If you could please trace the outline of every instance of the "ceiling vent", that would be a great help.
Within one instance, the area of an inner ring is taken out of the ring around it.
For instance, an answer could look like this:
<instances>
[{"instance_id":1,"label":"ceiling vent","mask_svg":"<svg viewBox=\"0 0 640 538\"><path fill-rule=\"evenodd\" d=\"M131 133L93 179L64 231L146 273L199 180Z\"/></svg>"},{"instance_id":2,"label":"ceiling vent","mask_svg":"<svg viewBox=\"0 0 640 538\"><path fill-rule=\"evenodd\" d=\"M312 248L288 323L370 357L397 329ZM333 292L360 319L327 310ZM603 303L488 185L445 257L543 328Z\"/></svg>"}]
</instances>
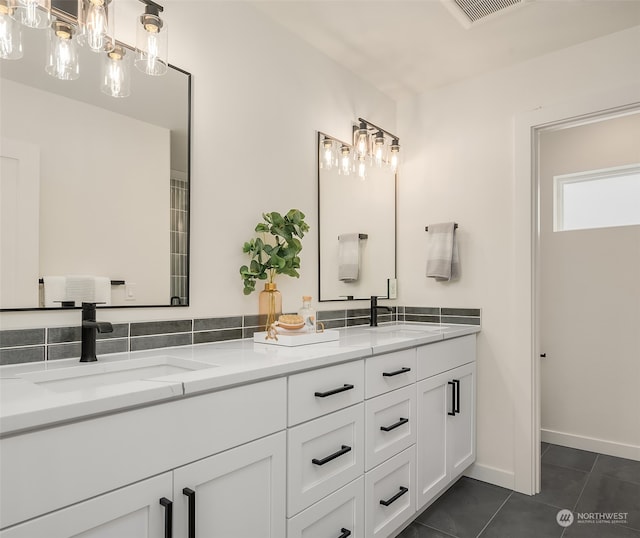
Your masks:
<instances>
[{"instance_id":1,"label":"ceiling vent","mask_svg":"<svg viewBox=\"0 0 640 538\"><path fill-rule=\"evenodd\" d=\"M441 0L448 9L465 28L470 28L471 26L484 21L497 15L502 14L524 4L528 0Z\"/></svg>"}]
</instances>

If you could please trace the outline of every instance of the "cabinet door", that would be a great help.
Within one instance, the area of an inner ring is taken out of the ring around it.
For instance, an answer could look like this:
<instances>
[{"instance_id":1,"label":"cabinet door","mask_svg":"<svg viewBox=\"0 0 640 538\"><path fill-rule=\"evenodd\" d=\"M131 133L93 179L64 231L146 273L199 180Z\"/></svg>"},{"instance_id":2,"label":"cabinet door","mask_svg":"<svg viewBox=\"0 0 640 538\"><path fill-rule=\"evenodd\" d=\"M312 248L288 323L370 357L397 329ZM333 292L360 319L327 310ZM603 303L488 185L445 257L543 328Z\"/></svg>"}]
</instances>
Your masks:
<instances>
[{"instance_id":1,"label":"cabinet door","mask_svg":"<svg viewBox=\"0 0 640 538\"><path fill-rule=\"evenodd\" d=\"M172 498L172 477L170 472L161 475L92 499L60 510L0 532L1 538L34 538L38 537L57 538L157 538L165 535L165 525L170 523L170 514L166 511L172 509L161 505L160 499L165 499L165 503Z\"/></svg>"},{"instance_id":2,"label":"cabinet door","mask_svg":"<svg viewBox=\"0 0 640 538\"><path fill-rule=\"evenodd\" d=\"M179 538L194 537L201 538L282 538L285 534L285 479L286 437L284 431L227 451L174 470L174 537Z\"/></svg>"},{"instance_id":3,"label":"cabinet door","mask_svg":"<svg viewBox=\"0 0 640 538\"><path fill-rule=\"evenodd\" d=\"M455 390L454 398L455 402L455 416L448 415L447 433L448 437L447 443L449 454L450 478L454 479L466 469L475 459L475 432L476 428L475 413L475 381L476 363L471 363L449 372L449 381L455 384L450 388Z\"/></svg>"},{"instance_id":4,"label":"cabinet door","mask_svg":"<svg viewBox=\"0 0 640 538\"><path fill-rule=\"evenodd\" d=\"M448 482L447 439L447 421L450 404L449 373L444 373L426 379L417 383L417 414L418 418L417 439L417 484L418 488L417 497L417 506L418 510L428 503Z\"/></svg>"}]
</instances>

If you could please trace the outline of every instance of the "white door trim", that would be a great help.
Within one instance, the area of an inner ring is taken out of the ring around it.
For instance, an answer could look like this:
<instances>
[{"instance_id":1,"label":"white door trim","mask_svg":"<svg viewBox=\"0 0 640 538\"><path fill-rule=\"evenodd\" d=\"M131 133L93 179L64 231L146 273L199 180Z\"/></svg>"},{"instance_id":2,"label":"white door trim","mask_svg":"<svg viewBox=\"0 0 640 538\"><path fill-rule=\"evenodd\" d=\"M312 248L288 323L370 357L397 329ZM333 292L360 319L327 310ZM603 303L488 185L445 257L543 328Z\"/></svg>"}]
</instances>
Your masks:
<instances>
[{"instance_id":1,"label":"white door trim","mask_svg":"<svg viewBox=\"0 0 640 538\"><path fill-rule=\"evenodd\" d=\"M515 490L527 494L537 493L540 489L540 418L539 341L537 317L537 274L538 211L537 202L537 138L539 130L553 125L600 115L605 111L612 111L637 105L640 92L640 83L597 94L586 94L570 101L549 106L541 106L533 110L522 113L514 117L514 151L513 228L512 237L514 252L512 302L511 306L513 318L517 320L514 333L513 352L514 436L514 458Z\"/></svg>"}]
</instances>

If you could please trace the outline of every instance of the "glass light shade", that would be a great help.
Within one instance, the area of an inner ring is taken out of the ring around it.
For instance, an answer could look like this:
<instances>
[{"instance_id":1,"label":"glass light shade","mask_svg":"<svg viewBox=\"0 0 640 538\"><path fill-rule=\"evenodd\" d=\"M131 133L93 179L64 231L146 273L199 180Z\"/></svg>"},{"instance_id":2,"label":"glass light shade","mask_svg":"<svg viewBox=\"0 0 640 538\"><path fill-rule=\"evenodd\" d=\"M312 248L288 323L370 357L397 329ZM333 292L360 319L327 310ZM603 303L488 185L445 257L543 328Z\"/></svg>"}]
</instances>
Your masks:
<instances>
[{"instance_id":1,"label":"glass light shade","mask_svg":"<svg viewBox=\"0 0 640 538\"><path fill-rule=\"evenodd\" d=\"M54 21L48 33L47 46L47 62L44 70L50 75L61 80L76 80L79 76L79 67L77 46L75 38L75 30L70 24L60 21Z\"/></svg>"},{"instance_id":2,"label":"glass light shade","mask_svg":"<svg viewBox=\"0 0 640 538\"><path fill-rule=\"evenodd\" d=\"M51 23L51 4L50 0L10 0L10 4L12 8L12 17L21 24L30 28L45 29L49 27Z\"/></svg>"},{"instance_id":3,"label":"glass light shade","mask_svg":"<svg viewBox=\"0 0 640 538\"><path fill-rule=\"evenodd\" d=\"M346 145L342 145L340 149L339 166L339 173L346 176L350 175L352 171L352 162L351 149Z\"/></svg>"},{"instance_id":4,"label":"glass light shade","mask_svg":"<svg viewBox=\"0 0 640 538\"><path fill-rule=\"evenodd\" d=\"M400 147L398 139L393 139L389 149L390 149L389 154L389 163L393 171L396 172L398 169L400 162Z\"/></svg>"},{"instance_id":5,"label":"glass light shade","mask_svg":"<svg viewBox=\"0 0 640 538\"><path fill-rule=\"evenodd\" d=\"M361 122L357 128L354 128L354 146L357 157L366 157L369 151L369 135L366 122Z\"/></svg>"},{"instance_id":6,"label":"glass light shade","mask_svg":"<svg viewBox=\"0 0 640 538\"><path fill-rule=\"evenodd\" d=\"M337 164L335 152L335 145L333 140L325 136L321 143L320 154L320 168L329 170L333 168Z\"/></svg>"},{"instance_id":7,"label":"glass light shade","mask_svg":"<svg viewBox=\"0 0 640 538\"><path fill-rule=\"evenodd\" d=\"M366 157L360 157L360 155L357 159L357 174L359 179L363 180L365 179L367 174Z\"/></svg>"},{"instance_id":8,"label":"glass light shade","mask_svg":"<svg viewBox=\"0 0 640 538\"><path fill-rule=\"evenodd\" d=\"M385 162L386 152L385 139L383 131L378 131L375 135L373 143L372 159L376 167L382 167Z\"/></svg>"},{"instance_id":9,"label":"glass light shade","mask_svg":"<svg viewBox=\"0 0 640 538\"><path fill-rule=\"evenodd\" d=\"M21 25L11 17L12 9L5 0L0 0L0 58L4 59L13 60L22 58L23 54L21 35Z\"/></svg>"},{"instance_id":10,"label":"glass light shade","mask_svg":"<svg viewBox=\"0 0 640 538\"><path fill-rule=\"evenodd\" d=\"M79 29L78 41L81 45L85 45L95 52L109 52L113 50L115 46L114 29L114 23L115 17L113 0L79 0L79 13L78 18L80 31Z\"/></svg>"},{"instance_id":11,"label":"glass light shade","mask_svg":"<svg viewBox=\"0 0 640 538\"><path fill-rule=\"evenodd\" d=\"M130 64L128 52L124 47L117 44L113 51L105 53L102 58L101 91L106 94L112 97L126 97L130 95Z\"/></svg>"},{"instance_id":12,"label":"glass light shade","mask_svg":"<svg viewBox=\"0 0 640 538\"><path fill-rule=\"evenodd\" d=\"M168 34L167 24L159 17L158 8L152 5L147 5L144 14L139 17L137 26L136 55L135 64L138 69L147 75L158 76L165 74L167 70Z\"/></svg>"}]
</instances>

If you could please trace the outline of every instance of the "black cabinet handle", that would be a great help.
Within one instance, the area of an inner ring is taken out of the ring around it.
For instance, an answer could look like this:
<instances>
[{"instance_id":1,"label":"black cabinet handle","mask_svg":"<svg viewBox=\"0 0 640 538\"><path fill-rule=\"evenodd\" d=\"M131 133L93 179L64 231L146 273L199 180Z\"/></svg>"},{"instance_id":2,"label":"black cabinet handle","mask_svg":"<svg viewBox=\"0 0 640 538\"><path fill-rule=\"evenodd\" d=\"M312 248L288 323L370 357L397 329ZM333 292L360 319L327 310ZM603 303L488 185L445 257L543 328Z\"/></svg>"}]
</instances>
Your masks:
<instances>
[{"instance_id":1,"label":"black cabinet handle","mask_svg":"<svg viewBox=\"0 0 640 538\"><path fill-rule=\"evenodd\" d=\"M337 538L347 538L351 535L351 531L347 529L343 528L341 528L341 532L342 534Z\"/></svg>"},{"instance_id":2,"label":"black cabinet handle","mask_svg":"<svg viewBox=\"0 0 640 538\"><path fill-rule=\"evenodd\" d=\"M381 426L380 429L381 430L386 432L391 431L396 428L400 426L409 422L409 418L400 418L398 422L389 426Z\"/></svg>"},{"instance_id":3,"label":"black cabinet handle","mask_svg":"<svg viewBox=\"0 0 640 538\"><path fill-rule=\"evenodd\" d=\"M165 497L161 497L159 501L161 505L165 508L165 519L164 528L165 526L164 538L172 538L172 508L173 502Z\"/></svg>"},{"instance_id":4,"label":"black cabinet handle","mask_svg":"<svg viewBox=\"0 0 640 538\"><path fill-rule=\"evenodd\" d=\"M399 370L398 370L391 372L383 372L382 375L384 377L392 377L401 374L406 373L411 371L411 368L407 367L403 367Z\"/></svg>"},{"instance_id":5,"label":"black cabinet handle","mask_svg":"<svg viewBox=\"0 0 640 538\"><path fill-rule=\"evenodd\" d=\"M409 491L408 488L404 487L401 486L399 492L389 499L387 500L380 500L380 504L385 506L389 506L390 505L402 496Z\"/></svg>"},{"instance_id":6,"label":"black cabinet handle","mask_svg":"<svg viewBox=\"0 0 640 538\"><path fill-rule=\"evenodd\" d=\"M188 538L195 538L195 523L196 517L195 508L196 510L195 501L195 491L189 488L183 488L183 494L188 497Z\"/></svg>"},{"instance_id":7,"label":"black cabinet handle","mask_svg":"<svg viewBox=\"0 0 640 538\"><path fill-rule=\"evenodd\" d=\"M346 445L342 445L341 449L338 451L322 459L315 459L317 458L312 459L312 463L320 466L325 464L334 459L351 451L353 449Z\"/></svg>"},{"instance_id":8,"label":"black cabinet handle","mask_svg":"<svg viewBox=\"0 0 640 538\"><path fill-rule=\"evenodd\" d=\"M452 411L448 411L447 414L451 416L455 416L456 412L456 408L455 405L456 401L455 396L456 398L455 391L455 384L452 380L447 383L452 386L451 397L452 395L451 407Z\"/></svg>"},{"instance_id":9,"label":"black cabinet handle","mask_svg":"<svg viewBox=\"0 0 640 538\"><path fill-rule=\"evenodd\" d=\"M349 390L354 389L354 385L350 384L345 384L341 387L324 392L316 392L313 394L317 397L323 398Z\"/></svg>"},{"instance_id":10,"label":"black cabinet handle","mask_svg":"<svg viewBox=\"0 0 640 538\"><path fill-rule=\"evenodd\" d=\"M455 384L455 395L456 393L455 401L455 405L454 412L456 413L460 413L460 380L454 379L453 381Z\"/></svg>"}]
</instances>

